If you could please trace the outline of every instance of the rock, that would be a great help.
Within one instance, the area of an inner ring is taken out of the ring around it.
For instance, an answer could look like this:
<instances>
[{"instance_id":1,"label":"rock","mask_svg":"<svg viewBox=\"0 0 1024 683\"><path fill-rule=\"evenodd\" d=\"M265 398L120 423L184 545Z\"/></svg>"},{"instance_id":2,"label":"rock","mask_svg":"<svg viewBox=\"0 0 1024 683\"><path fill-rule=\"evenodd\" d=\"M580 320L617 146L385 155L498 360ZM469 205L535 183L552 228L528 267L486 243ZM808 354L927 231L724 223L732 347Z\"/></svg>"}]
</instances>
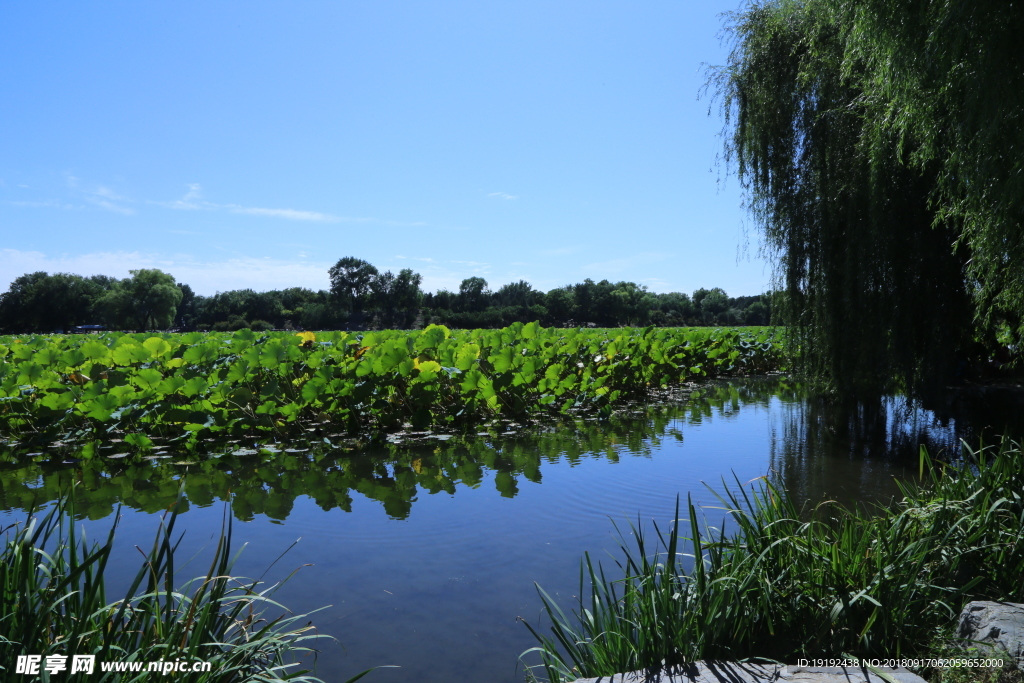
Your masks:
<instances>
[{"instance_id":1,"label":"rock","mask_svg":"<svg viewBox=\"0 0 1024 683\"><path fill-rule=\"evenodd\" d=\"M865 669L850 667L819 667L764 665L730 662L696 662L677 672L633 672L595 678L579 679L575 683L889 683L878 675ZM925 683L924 679L903 668L879 668L888 676L901 683Z\"/></svg>"},{"instance_id":2,"label":"rock","mask_svg":"<svg viewBox=\"0 0 1024 683\"><path fill-rule=\"evenodd\" d=\"M1015 659L1018 668L1024 668L1024 604L986 601L975 601L967 604L960 614L957 637L974 642L964 643L969 648L976 647L984 654L1001 654L1005 652Z\"/></svg>"}]
</instances>

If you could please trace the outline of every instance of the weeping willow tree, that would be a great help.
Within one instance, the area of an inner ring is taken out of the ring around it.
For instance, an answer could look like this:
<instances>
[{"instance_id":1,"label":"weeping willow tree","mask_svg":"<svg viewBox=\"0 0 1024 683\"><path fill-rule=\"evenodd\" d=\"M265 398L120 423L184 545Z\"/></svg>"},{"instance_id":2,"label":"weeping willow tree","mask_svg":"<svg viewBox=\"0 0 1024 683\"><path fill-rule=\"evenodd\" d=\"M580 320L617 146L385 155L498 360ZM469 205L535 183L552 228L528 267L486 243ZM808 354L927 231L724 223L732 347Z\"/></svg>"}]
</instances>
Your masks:
<instances>
[{"instance_id":1,"label":"weeping willow tree","mask_svg":"<svg viewBox=\"0 0 1024 683\"><path fill-rule=\"evenodd\" d=\"M1023 6L1000 0L772 0L731 15L727 30L734 43L727 65L713 71L712 82L721 97L726 123L726 152L743 185L750 211L762 228L781 288L787 292L786 321L795 333L806 368L844 394L864 396L899 388L916 395L936 390L960 370L980 341L993 343L996 328L1024 338L1024 244L1021 216L1024 205L1021 116L1024 99L1024 52L1013 43L1021 35Z\"/></svg>"}]
</instances>

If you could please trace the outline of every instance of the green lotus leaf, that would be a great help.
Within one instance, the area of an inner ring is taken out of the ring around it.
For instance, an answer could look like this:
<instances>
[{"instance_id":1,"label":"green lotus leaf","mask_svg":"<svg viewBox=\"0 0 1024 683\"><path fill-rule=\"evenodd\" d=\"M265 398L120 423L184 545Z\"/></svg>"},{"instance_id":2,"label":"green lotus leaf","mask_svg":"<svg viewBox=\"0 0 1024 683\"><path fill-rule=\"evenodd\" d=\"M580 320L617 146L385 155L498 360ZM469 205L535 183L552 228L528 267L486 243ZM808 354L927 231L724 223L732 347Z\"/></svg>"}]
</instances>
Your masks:
<instances>
[{"instance_id":1,"label":"green lotus leaf","mask_svg":"<svg viewBox=\"0 0 1024 683\"><path fill-rule=\"evenodd\" d=\"M115 396L108 393L100 395L89 401L83 403L83 408L87 416L101 422L107 421L113 412L121 406L120 400Z\"/></svg>"},{"instance_id":2,"label":"green lotus leaf","mask_svg":"<svg viewBox=\"0 0 1024 683\"><path fill-rule=\"evenodd\" d=\"M102 343L95 341L88 341L80 346L79 349L88 359L105 363L109 362L110 354L110 350Z\"/></svg>"},{"instance_id":3,"label":"green lotus leaf","mask_svg":"<svg viewBox=\"0 0 1024 683\"><path fill-rule=\"evenodd\" d=\"M441 365L434 361L425 361L418 364L419 373L417 377L420 381L427 382L433 380L441 370Z\"/></svg>"},{"instance_id":4,"label":"green lotus leaf","mask_svg":"<svg viewBox=\"0 0 1024 683\"><path fill-rule=\"evenodd\" d=\"M560 379L565 368L561 363L555 363L548 367L545 372L545 377L552 381L556 381Z\"/></svg>"},{"instance_id":5,"label":"green lotus leaf","mask_svg":"<svg viewBox=\"0 0 1024 683\"><path fill-rule=\"evenodd\" d=\"M46 366L55 365L61 356L60 351L54 347L39 349L35 355L34 361Z\"/></svg>"},{"instance_id":6,"label":"green lotus leaf","mask_svg":"<svg viewBox=\"0 0 1024 683\"><path fill-rule=\"evenodd\" d=\"M250 371L250 365L248 361L241 359L231 365L227 372L226 379L232 382L243 382L252 379L253 375Z\"/></svg>"},{"instance_id":7,"label":"green lotus leaf","mask_svg":"<svg viewBox=\"0 0 1024 683\"><path fill-rule=\"evenodd\" d=\"M74 395L69 392L62 392L50 391L40 400L40 404L51 409L61 411L71 408L74 404Z\"/></svg>"},{"instance_id":8,"label":"green lotus leaf","mask_svg":"<svg viewBox=\"0 0 1024 683\"><path fill-rule=\"evenodd\" d=\"M490 362L496 372L503 373L508 372L514 368L517 362L522 362L522 357L513 346L506 346L499 349L496 354L488 357L488 362Z\"/></svg>"},{"instance_id":9,"label":"green lotus leaf","mask_svg":"<svg viewBox=\"0 0 1024 683\"><path fill-rule=\"evenodd\" d=\"M186 380L182 377L174 375L173 376L165 377L156 388L157 392L167 395L178 393L184 386L186 384Z\"/></svg>"},{"instance_id":10,"label":"green lotus leaf","mask_svg":"<svg viewBox=\"0 0 1024 683\"><path fill-rule=\"evenodd\" d=\"M112 350L111 357L115 364L124 366L136 363L144 363L150 361L153 356L148 348L138 344L131 344L118 346Z\"/></svg>"},{"instance_id":11,"label":"green lotus leaf","mask_svg":"<svg viewBox=\"0 0 1024 683\"><path fill-rule=\"evenodd\" d=\"M262 367L269 369L275 369L283 362L288 361L288 349L279 339L275 339L264 345L260 355L259 362Z\"/></svg>"},{"instance_id":12,"label":"green lotus leaf","mask_svg":"<svg viewBox=\"0 0 1024 683\"><path fill-rule=\"evenodd\" d=\"M117 397L120 401L121 405L123 405L138 394L133 387L129 385L112 386L107 393L112 396Z\"/></svg>"},{"instance_id":13,"label":"green lotus leaf","mask_svg":"<svg viewBox=\"0 0 1024 683\"><path fill-rule=\"evenodd\" d=\"M272 400L267 400L262 403L255 411L256 414L264 414L272 416L278 413L278 404Z\"/></svg>"},{"instance_id":14,"label":"green lotus leaf","mask_svg":"<svg viewBox=\"0 0 1024 683\"><path fill-rule=\"evenodd\" d=\"M486 378L480 370L474 369L465 373L461 385L463 392L471 392L475 390L479 387L481 382L486 381Z\"/></svg>"},{"instance_id":15,"label":"green lotus leaf","mask_svg":"<svg viewBox=\"0 0 1024 683\"><path fill-rule=\"evenodd\" d=\"M18 372L18 384L26 385L35 383L39 378L43 376L45 370L45 366L32 362L24 362L17 366Z\"/></svg>"},{"instance_id":16,"label":"green lotus leaf","mask_svg":"<svg viewBox=\"0 0 1024 683\"><path fill-rule=\"evenodd\" d=\"M279 382L276 377L270 377L260 388L260 397L266 399L278 396L280 392Z\"/></svg>"},{"instance_id":17,"label":"green lotus leaf","mask_svg":"<svg viewBox=\"0 0 1024 683\"><path fill-rule=\"evenodd\" d=\"M428 325L416 338L414 344L414 348L417 353L436 348L451 335L450 329L442 325Z\"/></svg>"},{"instance_id":18,"label":"green lotus leaf","mask_svg":"<svg viewBox=\"0 0 1024 683\"><path fill-rule=\"evenodd\" d=\"M455 357L455 366L464 371L469 371L474 365L480 354L480 346L469 342L457 350Z\"/></svg>"},{"instance_id":19,"label":"green lotus leaf","mask_svg":"<svg viewBox=\"0 0 1024 683\"><path fill-rule=\"evenodd\" d=\"M153 358L159 359L170 355L172 351L172 346L165 339L158 337L150 337L143 342L142 346L147 349Z\"/></svg>"},{"instance_id":20,"label":"green lotus leaf","mask_svg":"<svg viewBox=\"0 0 1024 683\"><path fill-rule=\"evenodd\" d=\"M141 450L148 450L152 448L153 444L152 440L144 434L140 433L133 433L125 436L124 441L129 444Z\"/></svg>"},{"instance_id":21,"label":"green lotus leaf","mask_svg":"<svg viewBox=\"0 0 1024 683\"><path fill-rule=\"evenodd\" d=\"M324 389L324 385L320 380L313 379L304 384L301 391L302 398L309 404L319 398Z\"/></svg>"},{"instance_id":22,"label":"green lotus leaf","mask_svg":"<svg viewBox=\"0 0 1024 683\"><path fill-rule=\"evenodd\" d=\"M220 351L216 345L212 344L199 344L188 347L182 356L186 362L193 364L201 364L213 362L220 357Z\"/></svg>"},{"instance_id":23,"label":"green lotus leaf","mask_svg":"<svg viewBox=\"0 0 1024 683\"><path fill-rule=\"evenodd\" d=\"M193 377L185 382L185 383L181 390L181 393L188 397L192 397L205 393L209 385L204 377Z\"/></svg>"},{"instance_id":24,"label":"green lotus leaf","mask_svg":"<svg viewBox=\"0 0 1024 683\"><path fill-rule=\"evenodd\" d=\"M133 380L136 385L143 389L154 390L159 386L163 379L163 375L157 370L153 368L145 368L140 370L134 375Z\"/></svg>"},{"instance_id":25,"label":"green lotus leaf","mask_svg":"<svg viewBox=\"0 0 1024 683\"><path fill-rule=\"evenodd\" d=\"M383 374L398 367L404 361L408 360L409 353L405 346L397 344L392 341L387 341L383 346L379 354L375 354L374 360L373 369L376 374Z\"/></svg>"},{"instance_id":26,"label":"green lotus leaf","mask_svg":"<svg viewBox=\"0 0 1024 683\"><path fill-rule=\"evenodd\" d=\"M13 355L15 359L24 361L32 359L34 357L36 350L33 346L23 344L13 346Z\"/></svg>"},{"instance_id":27,"label":"green lotus leaf","mask_svg":"<svg viewBox=\"0 0 1024 683\"><path fill-rule=\"evenodd\" d=\"M301 411L301 406L293 402L289 402L289 403L279 406L278 410L279 414L289 420L293 420L297 414Z\"/></svg>"}]
</instances>

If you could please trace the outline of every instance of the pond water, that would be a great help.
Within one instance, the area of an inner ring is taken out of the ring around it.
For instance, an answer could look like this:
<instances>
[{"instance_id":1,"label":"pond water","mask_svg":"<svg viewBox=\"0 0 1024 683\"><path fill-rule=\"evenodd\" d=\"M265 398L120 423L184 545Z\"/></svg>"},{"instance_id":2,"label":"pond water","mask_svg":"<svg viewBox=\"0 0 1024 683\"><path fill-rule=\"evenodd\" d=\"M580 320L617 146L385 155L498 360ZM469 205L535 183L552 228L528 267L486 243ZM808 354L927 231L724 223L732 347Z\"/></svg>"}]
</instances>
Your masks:
<instances>
[{"instance_id":1,"label":"pond water","mask_svg":"<svg viewBox=\"0 0 1024 683\"><path fill-rule=\"evenodd\" d=\"M331 605L311 617L320 632L338 639L321 641L316 673L327 681L341 680L375 664L402 667L376 671L364 680L375 682L523 681L518 655L536 644L518 617L544 629L534 581L567 608L574 606L583 552L613 567L619 540L612 522L628 533L629 522L669 524L679 495L705 507L709 522L720 520L719 502L704 483L720 491L770 474L800 500L887 501L898 492L893 480L915 475L919 442L950 454L966 425L894 399L882 402L880 411L843 411L807 397L799 385L781 378L716 383L682 404L661 404L607 420L583 419L531 430L500 422L466 438L420 435L418 440L361 450L284 448L268 456L235 446L234 454L203 460L178 455L135 463L119 458L66 466L7 466L0 474L0 523L21 519L33 500L49 500L72 480L79 481L77 509L91 538L105 534L120 503L121 518L115 555L107 573L110 599L135 575L141 558L135 547L151 544L160 513L174 502L183 476L188 507L176 524L186 531L179 558L196 558L179 572L182 579L201 574L225 516L233 519L234 547L247 542L233 573L277 581L298 570L275 596L297 614Z\"/></svg>"}]
</instances>

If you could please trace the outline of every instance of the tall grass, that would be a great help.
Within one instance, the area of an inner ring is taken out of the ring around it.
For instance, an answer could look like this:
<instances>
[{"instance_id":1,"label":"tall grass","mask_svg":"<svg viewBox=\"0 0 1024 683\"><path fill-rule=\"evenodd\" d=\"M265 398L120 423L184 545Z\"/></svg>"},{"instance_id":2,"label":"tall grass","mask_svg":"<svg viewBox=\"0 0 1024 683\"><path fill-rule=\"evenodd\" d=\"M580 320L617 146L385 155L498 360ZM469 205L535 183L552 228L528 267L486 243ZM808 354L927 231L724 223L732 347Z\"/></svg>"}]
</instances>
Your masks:
<instances>
[{"instance_id":1,"label":"tall grass","mask_svg":"<svg viewBox=\"0 0 1024 683\"><path fill-rule=\"evenodd\" d=\"M0 555L0 666L3 680L49 680L44 670L38 679L14 674L17 655L68 655L67 670L54 676L56 680L106 683L150 680L154 673L101 672L98 662L211 661L209 672L174 672L175 681L194 683L276 682L281 681L319 683L296 659L311 652L310 641L319 638L305 615L285 616L285 609L270 598L279 583L266 588L258 581L230 576L232 565L230 516L227 515L207 574L175 587L175 554L181 539L172 538L177 512L165 514L151 547L124 598L109 603L103 576L113 547L116 521L103 543L87 543L75 529L72 504L65 497L44 514L35 511L25 523L6 529L7 539ZM93 674L70 674L71 655L95 655L97 664ZM273 618L265 616L268 611L280 614ZM367 672L348 680L352 683Z\"/></svg>"},{"instance_id":2,"label":"tall grass","mask_svg":"<svg viewBox=\"0 0 1024 683\"><path fill-rule=\"evenodd\" d=\"M540 643L522 656L541 660L528 668L555 682L709 659L763 658L788 662L800 657L854 655L884 657L907 656L926 652L940 626L948 626L966 601L977 599L1021 600L1024 594L1024 458L1019 445L1004 439L999 445L973 450L965 446L963 459L953 465L936 463L921 449L921 480L901 485L902 501L894 505L849 509L831 501L800 511L786 492L768 480L717 495L727 509L731 534L709 527L688 499L686 520L680 518L678 500L675 519L667 533L655 526L653 542L632 524L633 543L623 541L618 576L612 579L586 555L581 565L579 602L569 615L539 587L551 635L527 626Z\"/></svg>"}]
</instances>

